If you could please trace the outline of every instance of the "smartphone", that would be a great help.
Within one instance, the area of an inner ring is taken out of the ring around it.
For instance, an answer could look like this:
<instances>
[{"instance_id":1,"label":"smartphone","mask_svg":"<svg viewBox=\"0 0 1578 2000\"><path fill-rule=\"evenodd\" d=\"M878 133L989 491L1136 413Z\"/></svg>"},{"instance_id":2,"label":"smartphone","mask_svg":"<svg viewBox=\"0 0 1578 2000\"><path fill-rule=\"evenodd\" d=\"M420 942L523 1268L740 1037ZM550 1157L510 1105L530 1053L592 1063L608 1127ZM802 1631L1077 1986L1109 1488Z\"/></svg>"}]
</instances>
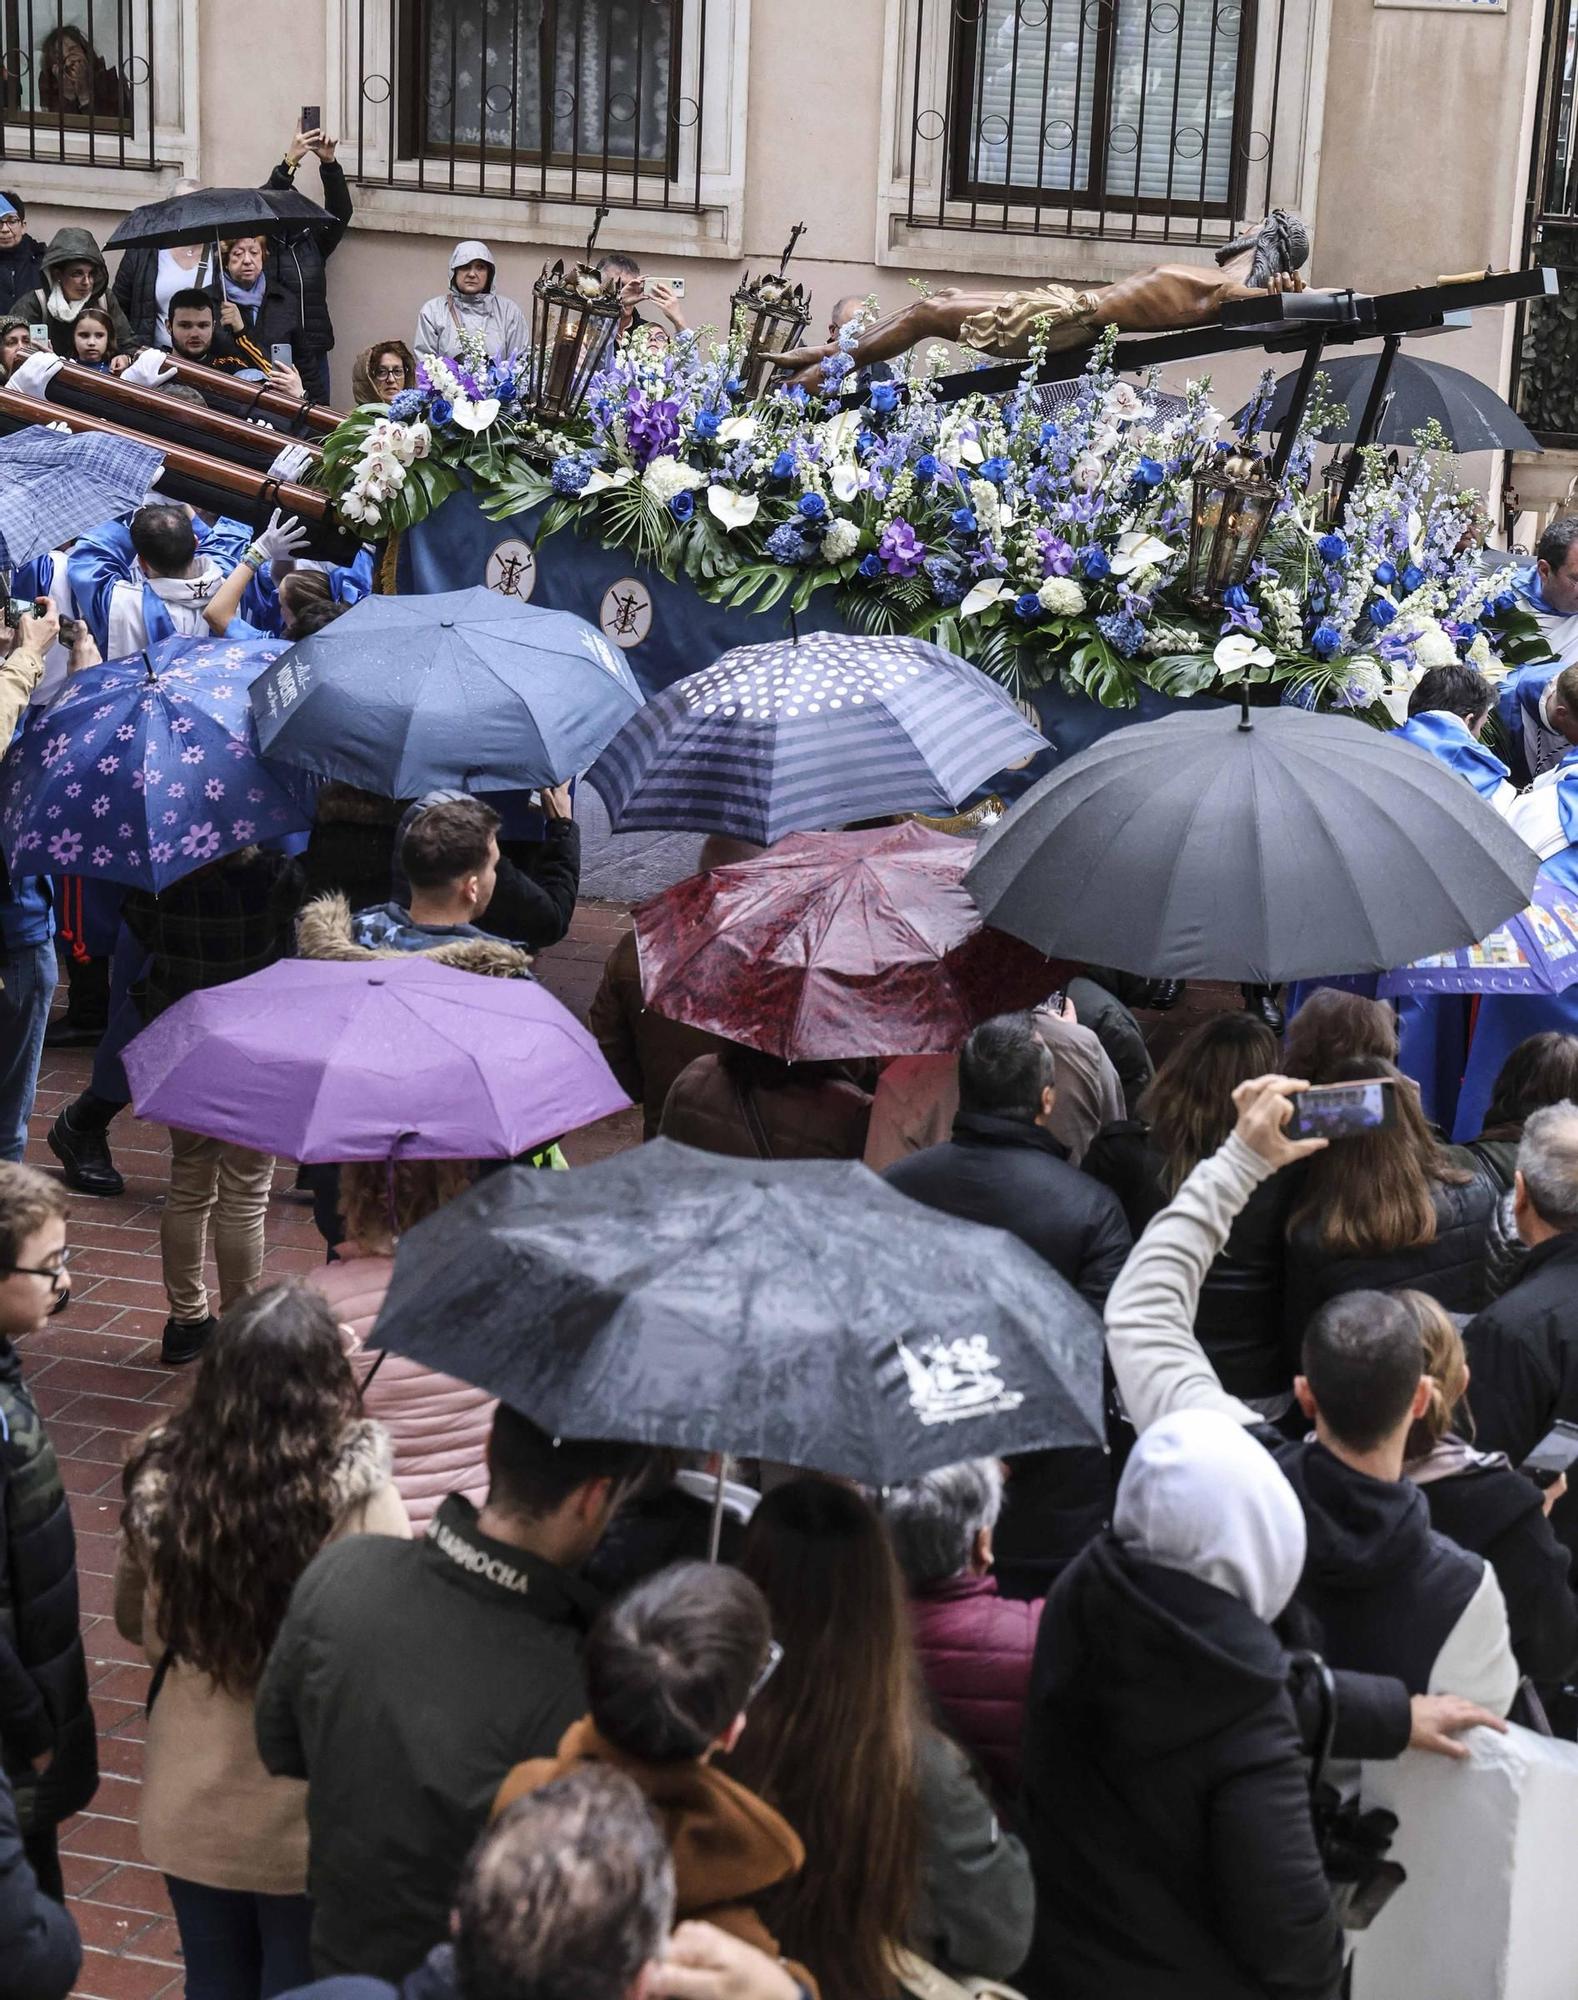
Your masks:
<instances>
[{"instance_id":1,"label":"smartphone","mask_svg":"<svg viewBox=\"0 0 1578 2000\"><path fill-rule=\"evenodd\" d=\"M1549 1432L1534 1448L1522 1463L1521 1468L1541 1488L1549 1487L1578 1461L1578 1424L1557 1418Z\"/></svg>"},{"instance_id":2,"label":"smartphone","mask_svg":"<svg viewBox=\"0 0 1578 2000\"><path fill-rule=\"evenodd\" d=\"M1389 1078L1311 1087L1292 1096L1292 1114L1284 1133L1289 1139L1338 1138L1377 1130L1396 1122L1396 1083Z\"/></svg>"},{"instance_id":3,"label":"smartphone","mask_svg":"<svg viewBox=\"0 0 1578 2000\"><path fill-rule=\"evenodd\" d=\"M287 367L293 365L293 352L290 343L275 342L270 345L270 358L274 364Z\"/></svg>"},{"instance_id":4,"label":"smartphone","mask_svg":"<svg viewBox=\"0 0 1578 2000\"><path fill-rule=\"evenodd\" d=\"M304 105L301 109L299 131L309 132L321 129L321 105Z\"/></svg>"},{"instance_id":5,"label":"smartphone","mask_svg":"<svg viewBox=\"0 0 1578 2000\"><path fill-rule=\"evenodd\" d=\"M58 621L58 629L59 643L68 649L75 643L80 621L62 614Z\"/></svg>"},{"instance_id":6,"label":"smartphone","mask_svg":"<svg viewBox=\"0 0 1578 2000\"><path fill-rule=\"evenodd\" d=\"M682 299L685 294L685 280L681 278L656 279L648 278L643 282L642 297L651 297L656 286L666 288L675 299Z\"/></svg>"},{"instance_id":7,"label":"smartphone","mask_svg":"<svg viewBox=\"0 0 1578 2000\"><path fill-rule=\"evenodd\" d=\"M46 322L29 323L28 331L30 340L36 348L47 352L50 347L50 328Z\"/></svg>"}]
</instances>

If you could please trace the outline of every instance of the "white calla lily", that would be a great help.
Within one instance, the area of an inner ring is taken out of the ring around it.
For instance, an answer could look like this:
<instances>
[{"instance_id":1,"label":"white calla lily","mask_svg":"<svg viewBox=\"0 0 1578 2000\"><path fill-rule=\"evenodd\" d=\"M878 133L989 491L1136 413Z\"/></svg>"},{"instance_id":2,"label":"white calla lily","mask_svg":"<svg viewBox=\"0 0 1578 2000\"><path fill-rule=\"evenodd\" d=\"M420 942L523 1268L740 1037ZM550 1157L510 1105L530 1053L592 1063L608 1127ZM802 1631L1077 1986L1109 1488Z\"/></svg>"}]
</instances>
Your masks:
<instances>
[{"instance_id":1,"label":"white calla lily","mask_svg":"<svg viewBox=\"0 0 1578 2000\"><path fill-rule=\"evenodd\" d=\"M844 410L822 425L822 435L829 457L836 459L852 448L862 426L862 420L857 410Z\"/></svg>"},{"instance_id":2,"label":"white calla lily","mask_svg":"<svg viewBox=\"0 0 1578 2000\"><path fill-rule=\"evenodd\" d=\"M853 500L860 490L860 476L858 467L847 461L834 467L829 478L830 491L835 499L846 504Z\"/></svg>"},{"instance_id":3,"label":"white calla lily","mask_svg":"<svg viewBox=\"0 0 1578 2000\"><path fill-rule=\"evenodd\" d=\"M1144 531L1128 530L1119 535L1115 551L1110 559L1112 575L1122 576L1144 568L1160 567L1171 560L1174 552L1167 543Z\"/></svg>"},{"instance_id":4,"label":"white calla lily","mask_svg":"<svg viewBox=\"0 0 1578 2000\"><path fill-rule=\"evenodd\" d=\"M593 469L581 491L583 495L604 491L629 483L634 476L633 469L628 467L621 467L612 474L601 469Z\"/></svg>"},{"instance_id":5,"label":"white calla lily","mask_svg":"<svg viewBox=\"0 0 1578 2000\"><path fill-rule=\"evenodd\" d=\"M754 438L758 428L757 418L737 414L726 419L720 424L717 436L719 443L731 443Z\"/></svg>"},{"instance_id":6,"label":"white calla lily","mask_svg":"<svg viewBox=\"0 0 1578 2000\"><path fill-rule=\"evenodd\" d=\"M451 422L475 436L491 425L498 416L501 405L495 397L474 403L468 399L460 399L453 404Z\"/></svg>"},{"instance_id":7,"label":"white calla lily","mask_svg":"<svg viewBox=\"0 0 1578 2000\"><path fill-rule=\"evenodd\" d=\"M709 511L727 530L743 527L754 520L759 510L760 502L758 495L745 495L714 483L707 488L707 503Z\"/></svg>"},{"instance_id":8,"label":"white calla lily","mask_svg":"<svg viewBox=\"0 0 1578 2000\"><path fill-rule=\"evenodd\" d=\"M973 586L960 605L959 614L961 619L977 614L998 601L1006 594L1011 594L1007 583L1002 577L992 576L984 579Z\"/></svg>"},{"instance_id":9,"label":"white calla lily","mask_svg":"<svg viewBox=\"0 0 1578 2000\"><path fill-rule=\"evenodd\" d=\"M1240 675L1253 666L1272 666L1276 655L1249 633L1235 631L1227 634L1219 640L1213 652L1213 659L1220 673L1225 677Z\"/></svg>"}]
</instances>

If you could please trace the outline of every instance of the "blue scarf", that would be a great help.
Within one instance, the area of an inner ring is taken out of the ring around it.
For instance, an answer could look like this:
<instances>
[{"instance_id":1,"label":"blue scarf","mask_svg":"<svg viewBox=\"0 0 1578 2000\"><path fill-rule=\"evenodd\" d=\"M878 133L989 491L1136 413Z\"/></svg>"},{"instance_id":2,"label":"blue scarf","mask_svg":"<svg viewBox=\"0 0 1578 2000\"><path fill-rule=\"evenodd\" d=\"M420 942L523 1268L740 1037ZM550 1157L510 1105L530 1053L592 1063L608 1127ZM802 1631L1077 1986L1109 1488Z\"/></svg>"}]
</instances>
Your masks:
<instances>
[{"instance_id":1,"label":"blue scarf","mask_svg":"<svg viewBox=\"0 0 1578 2000\"><path fill-rule=\"evenodd\" d=\"M242 287L226 273L224 280L224 289L227 298L239 306L257 309L262 304L267 282L266 269L261 271L255 283L250 287Z\"/></svg>"},{"instance_id":2,"label":"blue scarf","mask_svg":"<svg viewBox=\"0 0 1578 2000\"><path fill-rule=\"evenodd\" d=\"M1444 711L1423 711L1392 732L1403 741L1415 744L1467 780L1482 797L1492 798L1509 775L1507 766L1473 736L1465 721Z\"/></svg>"}]
</instances>

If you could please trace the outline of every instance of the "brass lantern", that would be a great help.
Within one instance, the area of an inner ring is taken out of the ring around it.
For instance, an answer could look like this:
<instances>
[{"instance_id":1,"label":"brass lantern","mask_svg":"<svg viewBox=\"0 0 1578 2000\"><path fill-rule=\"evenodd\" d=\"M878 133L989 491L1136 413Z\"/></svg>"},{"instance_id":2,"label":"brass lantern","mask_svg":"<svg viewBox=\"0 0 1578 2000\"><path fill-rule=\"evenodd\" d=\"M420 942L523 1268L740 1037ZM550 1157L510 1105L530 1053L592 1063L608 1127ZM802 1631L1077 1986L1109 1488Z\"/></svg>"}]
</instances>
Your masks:
<instances>
[{"instance_id":1,"label":"brass lantern","mask_svg":"<svg viewBox=\"0 0 1578 2000\"><path fill-rule=\"evenodd\" d=\"M806 225L796 224L776 270L753 281L748 277L731 299L731 346L743 356L738 369L748 399L758 399L775 373L771 368L770 357L798 347L809 321L809 296L800 284L791 285L785 275L787 264Z\"/></svg>"},{"instance_id":2,"label":"brass lantern","mask_svg":"<svg viewBox=\"0 0 1578 2000\"><path fill-rule=\"evenodd\" d=\"M558 422L575 416L583 406L591 383L611 357L622 309L617 293L608 289L592 260L592 249L607 208L599 205L583 259L567 269L562 260L544 269L533 289L530 375L528 405L536 416Z\"/></svg>"},{"instance_id":3,"label":"brass lantern","mask_svg":"<svg viewBox=\"0 0 1578 2000\"><path fill-rule=\"evenodd\" d=\"M1340 526L1343 510L1343 489L1349 470L1349 455L1335 451L1322 472L1322 496L1320 512L1321 525L1328 531L1336 531Z\"/></svg>"},{"instance_id":4,"label":"brass lantern","mask_svg":"<svg viewBox=\"0 0 1578 2000\"><path fill-rule=\"evenodd\" d=\"M1188 596L1201 609L1220 607L1228 589L1243 585L1269 525L1280 489L1265 475L1264 460L1241 445L1195 473L1192 483L1192 511L1188 559Z\"/></svg>"}]
</instances>

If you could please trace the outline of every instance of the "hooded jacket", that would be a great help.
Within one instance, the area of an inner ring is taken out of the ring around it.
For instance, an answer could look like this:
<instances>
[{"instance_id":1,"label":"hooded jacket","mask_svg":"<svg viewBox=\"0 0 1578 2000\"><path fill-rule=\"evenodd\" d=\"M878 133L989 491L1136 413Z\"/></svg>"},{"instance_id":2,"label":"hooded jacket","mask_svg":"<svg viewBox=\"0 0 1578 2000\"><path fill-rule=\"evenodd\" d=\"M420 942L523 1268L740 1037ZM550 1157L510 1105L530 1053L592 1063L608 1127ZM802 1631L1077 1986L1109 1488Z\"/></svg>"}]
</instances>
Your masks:
<instances>
[{"instance_id":1,"label":"hooded jacket","mask_svg":"<svg viewBox=\"0 0 1578 2000\"><path fill-rule=\"evenodd\" d=\"M490 248L480 240L470 239L457 243L450 260L451 285L446 292L424 303L419 316L414 343L418 357L428 354L452 357L459 353L461 337L467 333L481 336L490 360L526 352L530 343L529 326L520 305L494 291L495 261ZM478 259L490 266L487 289L473 297L461 293L453 286L453 272Z\"/></svg>"},{"instance_id":2,"label":"hooded jacket","mask_svg":"<svg viewBox=\"0 0 1578 2000\"><path fill-rule=\"evenodd\" d=\"M1021 1986L1067 2000L1323 2000L1339 1991L1343 1951L1313 1831L1300 1737L1287 1684L1289 1661L1271 1628L1224 1588L1143 1558L1107 1532L1066 1571L1048 1601L1036 1650L1026 1726L1024 1808L1038 1895L1036 1942Z\"/></svg>"},{"instance_id":3,"label":"hooded jacket","mask_svg":"<svg viewBox=\"0 0 1578 2000\"><path fill-rule=\"evenodd\" d=\"M91 303L107 311L114 327L111 348L113 354L133 354L140 344L123 310L111 291L107 266L95 238L87 229L68 227L57 230L42 258L42 279L37 287L18 298L11 308L13 315L31 324L42 322L49 325L52 350L69 360L75 358L73 334L75 316L57 318L48 307L60 266L85 260L94 266L94 287L83 305Z\"/></svg>"},{"instance_id":4,"label":"hooded jacket","mask_svg":"<svg viewBox=\"0 0 1578 2000\"><path fill-rule=\"evenodd\" d=\"M354 405L385 404L390 400L379 388L372 375L373 357L391 349L398 353L405 368L410 386L415 384L416 361L411 349L401 340L382 340L361 351L355 358L352 371L352 399Z\"/></svg>"},{"instance_id":5,"label":"hooded jacket","mask_svg":"<svg viewBox=\"0 0 1578 2000\"><path fill-rule=\"evenodd\" d=\"M528 953L494 936L457 937L436 943L420 952L364 945L354 940L351 910L344 896L324 895L304 906L297 921L297 952L301 958L366 963L375 960L426 956L457 969L495 977L526 977L531 972Z\"/></svg>"},{"instance_id":6,"label":"hooded jacket","mask_svg":"<svg viewBox=\"0 0 1578 2000\"><path fill-rule=\"evenodd\" d=\"M114 520L75 541L67 559L67 576L80 615L85 618L106 661L126 657L171 636L210 637L203 609L240 559L253 537L250 527L223 516L211 528L194 521L198 549L194 576L183 578L151 578L140 568L127 524ZM235 618L227 628L227 637L257 636L250 624Z\"/></svg>"},{"instance_id":7,"label":"hooded jacket","mask_svg":"<svg viewBox=\"0 0 1578 2000\"><path fill-rule=\"evenodd\" d=\"M306 1883L307 1837L304 1787L295 1779L272 1777L262 1768L256 1747L253 1699L221 1688L203 1671L173 1659L150 1711L139 1804L141 1847L147 1863L167 1874L219 1889L269 1895L301 1895ZM172 1532L165 1471L156 1459L145 1464L127 1500L115 1579L115 1618L121 1636L144 1646L150 1666L157 1668L166 1654L150 1572L154 1552ZM333 1472L330 1542L355 1534L409 1536L409 1522L390 1480L391 1446L379 1425L362 1419L347 1428Z\"/></svg>"},{"instance_id":8,"label":"hooded jacket","mask_svg":"<svg viewBox=\"0 0 1578 2000\"><path fill-rule=\"evenodd\" d=\"M604 1737L588 1714L566 1732L554 1757L531 1760L512 1769L498 1792L492 1815L583 1765L604 1765L622 1772L634 1781L662 1823L674 1863L676 1883L676 1920L702 1919L776 1958L779 1947L753 1906L759 1895L799 1872L806 1859L801 1841L783 1817L752 1792L711 1764L693 1760L658 1765L633 1757Z\"/></svg>"}]
</instances>

